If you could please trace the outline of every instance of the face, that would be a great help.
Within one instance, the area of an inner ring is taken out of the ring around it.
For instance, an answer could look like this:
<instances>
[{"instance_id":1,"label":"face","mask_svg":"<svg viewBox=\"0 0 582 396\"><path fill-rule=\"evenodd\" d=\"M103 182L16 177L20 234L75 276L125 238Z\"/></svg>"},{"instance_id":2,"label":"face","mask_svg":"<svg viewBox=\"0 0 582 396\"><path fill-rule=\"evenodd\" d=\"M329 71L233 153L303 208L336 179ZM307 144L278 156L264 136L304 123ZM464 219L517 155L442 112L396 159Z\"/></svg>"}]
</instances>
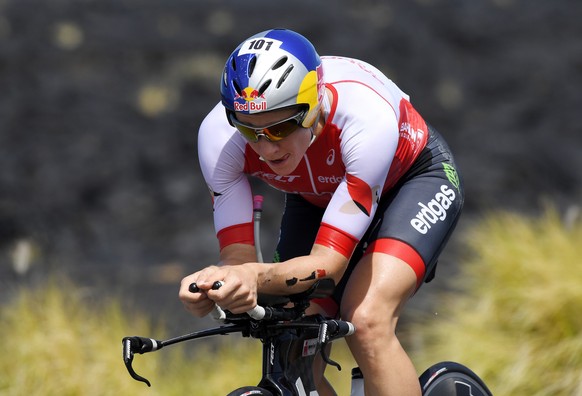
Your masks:
<instances>
[{"instance_id":1,"label":"face","mask_svg":"<svg viewBox=\"0 0 582 396\"><path fill-rule=\"evenodd\" d=\"M295 170L309 146L311 139L311 131L305 128L299 127L288 136L278 141L273 142L262 136L259 137L257 142L247 142L251 147L269 166L274 171L279 175L288 175ZM271 125L283 120L287 119L297 114L297 109L284 109L264 113L252 114L248 114L236 113L236 118L242 123L259 128L262 126Z\"/></svg>"}]
</instances>

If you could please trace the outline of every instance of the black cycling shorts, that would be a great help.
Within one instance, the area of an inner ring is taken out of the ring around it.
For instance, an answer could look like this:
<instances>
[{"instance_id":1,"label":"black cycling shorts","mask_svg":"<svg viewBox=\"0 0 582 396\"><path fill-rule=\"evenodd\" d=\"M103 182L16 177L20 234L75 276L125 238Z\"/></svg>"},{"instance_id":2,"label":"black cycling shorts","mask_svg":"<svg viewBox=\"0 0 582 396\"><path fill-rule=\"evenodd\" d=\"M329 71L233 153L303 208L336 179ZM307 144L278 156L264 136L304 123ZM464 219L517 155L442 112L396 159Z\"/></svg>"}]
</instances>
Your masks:
<instances>
[{"instance_id":1,"label":"black cycling shorts","mask_svg":"<svg viewBox=\"0 0 582 396\"><path fill-rule=\"evenodd\" d=\"M402 259L411 265L417 274L418 288L424 282L428 282L434 277L438 256L446 244L459 218L464 200L464 193L462 183L449 147L437 131L429 125L429 137L426 146L412 166L393 188L382 197L377 211L369 228L361 240L351 258L347 269L333 296L338 305L346 283L354 267L364 254L374 251L383 251L383 246L397 246L396 250L409 249L418 259L420 268L414 268L413 260ZM296 194L286 194L285 207L274 261L284 261L295 257L309 254L315 240L325 209L312 204ZM389 249L386 253L398 256Z\"/></svg>"}]
</instances>

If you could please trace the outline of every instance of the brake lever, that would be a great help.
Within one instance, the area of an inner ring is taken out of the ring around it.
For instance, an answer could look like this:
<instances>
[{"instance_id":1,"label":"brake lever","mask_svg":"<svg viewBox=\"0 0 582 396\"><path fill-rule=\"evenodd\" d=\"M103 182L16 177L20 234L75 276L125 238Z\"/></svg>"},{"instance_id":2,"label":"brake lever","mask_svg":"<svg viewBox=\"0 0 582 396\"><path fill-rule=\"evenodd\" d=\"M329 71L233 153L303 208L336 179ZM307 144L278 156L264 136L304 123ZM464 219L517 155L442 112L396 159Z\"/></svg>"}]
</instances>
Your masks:
<instances>
[{"instance_id":1,"label":"brake lever","mask_svg":"<svg viewBox=\"0 0 582 396\"><path fill-rule=\"evenodd\" d=\"M330 358L326 351L327 342L328 338L328 324L324 322L320 324L318 338L318 343L320 346L320 353L324 361L329 365L336 367L340 371L342 370L341 365L335 361Z\"/></svg>"},{"instance_id":2,"label":"brake lever","mask_svg":"<svg viewBox=\"0 0 582 396\"><path fill-rule=\"evenodd\" d=\"M133 379L137 381L144 382L148 387L152 387L150 381L136 373L132 366L133 359L135 353L145 353L141 351L143 344L138 337L126 337L122 339L123 347L123 358L126 368Z\"/></svg>"}]
</instances>

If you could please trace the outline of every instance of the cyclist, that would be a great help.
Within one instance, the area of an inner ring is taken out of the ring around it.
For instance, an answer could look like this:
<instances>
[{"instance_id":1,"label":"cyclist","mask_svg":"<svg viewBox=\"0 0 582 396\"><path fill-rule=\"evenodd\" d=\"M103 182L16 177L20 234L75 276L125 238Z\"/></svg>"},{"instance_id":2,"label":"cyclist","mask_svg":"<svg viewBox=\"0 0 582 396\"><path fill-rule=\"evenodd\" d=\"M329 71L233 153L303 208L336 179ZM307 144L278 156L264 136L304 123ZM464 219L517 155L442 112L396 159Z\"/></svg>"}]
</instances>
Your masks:
<instances>
[{"instance_id":1,"label":"cyclist","mask_svg":"<svg viewBox=\"0 0 582 396\"><path fill-rule=\"evenodd\" d=\"M203 174L213 197L214 221L220 248L220 262L183 278L179 296L188 311L197 316L208 315L215 303L235 313L245 312L257 305L257 293L288 294L303 291L319 278L333 278L338 286L332 299L317 302L328 313L353 322L358 330L346 340L364 376L367 395L420 395L420 387L414 366L395 335L397 321L405 304L423 283L432 279L439 255L457 222L464 200L463 190L450 149L439 133L422 118L402 91L378 69L363 61L339 56L319 56L310 41L298 33L282 28L259 33L242 42L227 59L220 84L222 100L207 115L199 129L198 151ZM258 263L254 248L252 194L248 177L255 177L284 192L286 197L275 261L281 264ZM323 379L319 385L321 396L334 392ZM187 286L196 281L202 293L190 293ZM217 279L224 282L218 291L210 288Z\"/></svg>"}]
</instances>

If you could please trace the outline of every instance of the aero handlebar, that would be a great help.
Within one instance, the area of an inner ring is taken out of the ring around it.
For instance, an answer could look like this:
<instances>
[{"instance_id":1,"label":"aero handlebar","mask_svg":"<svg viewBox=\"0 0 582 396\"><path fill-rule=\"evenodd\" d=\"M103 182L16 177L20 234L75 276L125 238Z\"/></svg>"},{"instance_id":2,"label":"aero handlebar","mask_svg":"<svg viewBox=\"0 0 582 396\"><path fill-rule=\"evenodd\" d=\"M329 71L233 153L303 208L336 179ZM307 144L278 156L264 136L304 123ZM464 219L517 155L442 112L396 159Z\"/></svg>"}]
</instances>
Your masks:
<instances>
[{"instance_id":1,"label":"aero handlebar","mask_svg":"<svg viewBox=\"0 0 582 396\"><path fill-rule=\"evenodd\" d=\"M319 328L317 340L318 344L323 345L340 338L352 335L355 331L354 325L348 321L321 318L315 321L304 320L305 316L304 310L308 304L307 300L295 301L294 307L287 307L282 305L268 306L258 306L244 314L233 314L216 306L213 315L215 319L228 324L218 327L195 332L164 340L157 340L152 338L136 336L126 337L122 339L123 349L123 359L126 367L132 378L151 386L149 381L135 372L132 365L135 354L142 354L159 350L166 346L182 342L210 336L240 333L245 337L262 338L266 335L272 336L282 329ZM322 347L321 351L323 359L329 364L339 367L336 362L329 359ZM188 289L192 292L196 292L200 289L193 283ZM223 285L218 281L212 288L218 288Z\"/></svg>"},{"instance_id":2,"label":"aero handlebar","mask_svg":"<svg viewBox=\"0 0 582 396\"><path fill-rule=\"evenodd\" d=\"M297 318L294 310L281 308L276 309L271 307L264 307L260 305L257 305L253 308L245 313L251 318L258 321L263 320L292 320ZM211 313L212 318L223 323L226 320L227 316L224 310L216 304ZM196 293L200 291L195 282L189 285L189 292ZM223 281L215 281L212 287L213 290L216 290L223 286ZM346 335L351 335L351 333Z\"/></svg>"}]
</instances>

